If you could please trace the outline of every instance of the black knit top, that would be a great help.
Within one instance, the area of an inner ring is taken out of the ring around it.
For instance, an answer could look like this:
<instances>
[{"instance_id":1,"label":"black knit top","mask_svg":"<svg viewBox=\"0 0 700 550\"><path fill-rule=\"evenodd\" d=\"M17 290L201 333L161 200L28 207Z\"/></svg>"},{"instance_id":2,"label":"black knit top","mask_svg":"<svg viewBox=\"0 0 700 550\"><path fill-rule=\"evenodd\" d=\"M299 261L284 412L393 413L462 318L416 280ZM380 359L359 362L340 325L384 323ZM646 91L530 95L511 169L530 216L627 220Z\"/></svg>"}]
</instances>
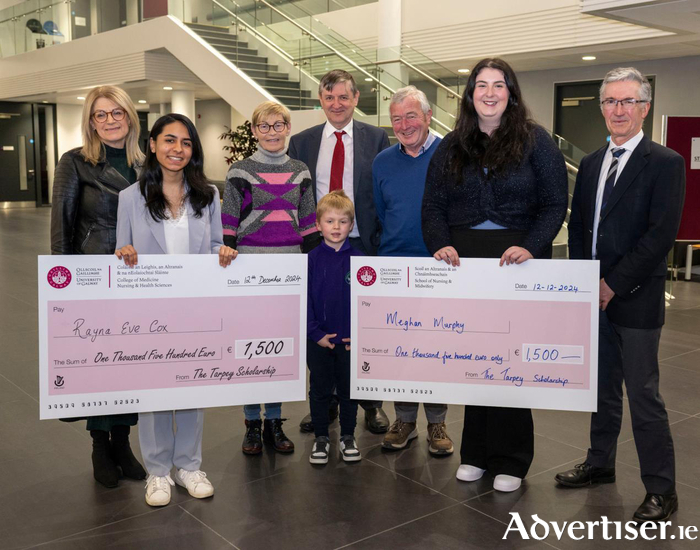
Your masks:
<instances>
[{"instance_id":1,"label":"black knit top","mask_svg":"<svg viewBox=\"0 0 700 550\"><path fill-rule=\"evenodd\" d=\"M528 231L522 246L535 257L539 257L551 244L560 229L565 218L568 201L567 171L563 155L545 129L539 126L533 126L533 144L525 154L521 163L503 176L488 178L471 166L465 166L462 182L456 183L447 166L447 157L450 145L455 138L455 132L447 134L432 157L428 170L422 208L422 227L425 244L431 254L446 246L450 246L450 228L455 227L469 228L489 220L508 229Z\"/></svg>"}]
</instances>

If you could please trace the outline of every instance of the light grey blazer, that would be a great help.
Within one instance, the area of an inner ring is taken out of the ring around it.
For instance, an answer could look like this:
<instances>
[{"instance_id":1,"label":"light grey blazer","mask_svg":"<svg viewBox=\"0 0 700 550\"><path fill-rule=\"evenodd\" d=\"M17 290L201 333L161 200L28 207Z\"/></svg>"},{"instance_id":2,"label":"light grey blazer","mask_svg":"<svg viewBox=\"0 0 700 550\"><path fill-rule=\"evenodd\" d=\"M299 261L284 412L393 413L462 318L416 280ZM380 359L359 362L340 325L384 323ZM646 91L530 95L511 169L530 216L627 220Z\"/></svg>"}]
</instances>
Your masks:
<instances>
[{"instance_id":1,"label":"light grey blazer","mask_svg":"<svg viewBox=\"0 0 700 550\"><path fill-rule=\"evenodd\" d=\"M116 247L118 249L126 245L131 244L139 254L167 254L163 222L153 220L147 208L137 182L119 193ZM223 232L221 216L219 192L213 185L215 193L214 199L208 208L203 209L201 218L196 218L189 202L185 203L188 212L189 244L189 254L218 254L219 249L223 244Z\"/></svg>"}]
</instances>

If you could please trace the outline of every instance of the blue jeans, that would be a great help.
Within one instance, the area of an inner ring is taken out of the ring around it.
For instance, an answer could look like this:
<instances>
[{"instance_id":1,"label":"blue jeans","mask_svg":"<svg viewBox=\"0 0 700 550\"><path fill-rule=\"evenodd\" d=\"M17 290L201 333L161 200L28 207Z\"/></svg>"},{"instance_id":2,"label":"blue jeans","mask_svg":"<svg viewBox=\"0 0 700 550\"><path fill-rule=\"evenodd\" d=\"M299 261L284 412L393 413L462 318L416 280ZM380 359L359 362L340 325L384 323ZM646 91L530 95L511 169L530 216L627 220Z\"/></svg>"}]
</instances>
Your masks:
<instances>
[{"instance_id":1,"label":"blue jeans","mask_svg":"<svg viewBox=\"0 0 700 550\"><path fill-rule=\"evenodd\" d=\"M267 403L265 406L265 418L270 420L275 419L281 419L281 403ZM261 410L261 405L257 404L252 405L244 405L244 411L245 419L249 421L258 420L262 417L260 416Z\"/></svg>"}]
</instances>

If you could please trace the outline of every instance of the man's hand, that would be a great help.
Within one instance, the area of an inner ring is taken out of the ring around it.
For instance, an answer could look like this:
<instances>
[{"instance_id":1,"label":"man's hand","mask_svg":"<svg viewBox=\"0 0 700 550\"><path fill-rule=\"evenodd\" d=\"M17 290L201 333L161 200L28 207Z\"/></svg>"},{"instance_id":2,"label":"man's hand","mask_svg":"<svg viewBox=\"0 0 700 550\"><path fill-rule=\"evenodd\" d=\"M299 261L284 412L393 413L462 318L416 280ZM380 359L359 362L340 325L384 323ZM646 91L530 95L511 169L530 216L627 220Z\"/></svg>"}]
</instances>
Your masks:
<instances>
[{"instance_id":1,"label":"man's hand","mask_svg":"<svg viewBox=\"0 0 700 550\"><path fill-rule=\"evenodd\" d=\"M600 281L599 298L599 306L602 311L605 311L609 303L615 295L614 291L609 287L603 277Z\"/></svg>"}]
</instances>

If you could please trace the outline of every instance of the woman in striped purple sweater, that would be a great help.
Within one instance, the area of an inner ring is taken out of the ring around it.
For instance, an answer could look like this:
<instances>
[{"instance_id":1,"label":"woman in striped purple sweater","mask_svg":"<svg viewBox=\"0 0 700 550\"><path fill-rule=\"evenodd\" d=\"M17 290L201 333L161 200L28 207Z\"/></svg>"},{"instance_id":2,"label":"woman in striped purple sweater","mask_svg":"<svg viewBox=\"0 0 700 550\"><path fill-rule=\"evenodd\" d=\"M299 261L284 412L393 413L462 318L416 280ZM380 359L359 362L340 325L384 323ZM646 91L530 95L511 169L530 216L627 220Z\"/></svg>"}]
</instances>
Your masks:
<instances>
[{"instance_id":1,"label":"woman in striped purple sweater","mask_svg":"<svg viewBox=\"0 0 700 550\"><path fill-rule=\"evenodd\" d=\"M315 205L309 170L304 163L289 158L286 153L286 140L291 130L289 110L276 102L264 102L255 109L252 119L252 131L259 144L258 150L251 156L232 165L227 175L222 212L224 243L242 253L300 253L309 249L318 238L316 226ZM246 429L242 450L245 454L258 454L262 452L262 439L271 444L277 452L288 453L294 452L294 445L282 431L281 403L267 403L265 408L264 430L260 415L261 405L244 405Z\"/></svg>"}]
</instances>

